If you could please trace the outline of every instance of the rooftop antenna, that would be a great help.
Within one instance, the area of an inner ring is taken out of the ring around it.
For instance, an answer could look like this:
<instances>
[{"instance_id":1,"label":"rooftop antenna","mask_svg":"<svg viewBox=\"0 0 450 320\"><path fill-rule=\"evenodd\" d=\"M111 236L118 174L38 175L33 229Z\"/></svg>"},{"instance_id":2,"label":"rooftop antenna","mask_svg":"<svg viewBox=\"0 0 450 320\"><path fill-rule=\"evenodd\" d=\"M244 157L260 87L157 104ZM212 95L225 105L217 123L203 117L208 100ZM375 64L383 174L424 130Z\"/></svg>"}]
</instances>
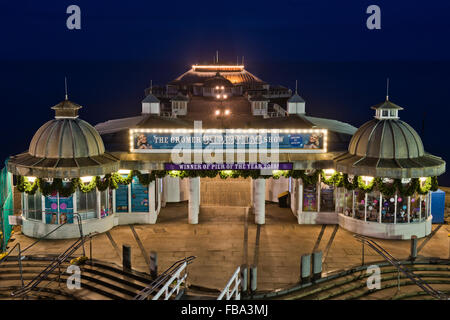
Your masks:
<instances>
[{"instance_id":1,"label":"rooftop antenna","mask_svg":"<svg viewBox=\"0 0 450 320\"><path fill-rule=\"evenodd\" d=\"M389 99L389 78L387 78L387 82L386 93L386 101L390 100Z\"/></svg>"},{"instance_id":2,"label":"rooftop antenna","mask_svg":"<svg viewBox=\"0 0 450 320\"><path fill-rule=\"evenodd\" d=\"M150 94L152 94L152 81L151 79L150 86Z\"/></svg>"},{"instance_id":3,"label":"rooftop antenna","mask_svg":"<svg viewBox=\"0 0 450 320\"><path fill-rule=\"evenodd\" d=\"M298 92L298 80L296 80L295 91L296 95Z\"/></svg>"},{"instance_id":4,"label":"rooftop antenna","mask_svg":"<svg viewBox=\"0 0 450 320\"><path fill-rule=\"evenodd\" d=\"M65 77L65 100L68 100L68 96L67 83L67 77Z\"/></svg>"}]
</instances>

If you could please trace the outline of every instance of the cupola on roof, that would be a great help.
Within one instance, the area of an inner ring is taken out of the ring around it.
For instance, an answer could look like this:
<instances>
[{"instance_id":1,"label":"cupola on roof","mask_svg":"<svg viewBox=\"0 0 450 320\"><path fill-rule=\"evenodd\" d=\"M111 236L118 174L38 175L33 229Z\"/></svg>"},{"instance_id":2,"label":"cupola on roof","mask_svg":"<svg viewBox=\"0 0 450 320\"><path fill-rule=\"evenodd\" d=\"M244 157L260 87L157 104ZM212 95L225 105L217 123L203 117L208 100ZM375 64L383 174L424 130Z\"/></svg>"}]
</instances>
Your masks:
<instances>
[{"instance_id":1,"label":"cupola on roof","mask_svg":"<svg viewBox=\"0 0 450 320\"><path fill-rule=\"evenodd\" d=\"M28 152L12 157L8 165L11 172L17 174L44 177L48 177L69 178L87 175L100 175L112 172L118 170L119 162L116 158L105 152L105 148L101 137L94 127L85 121L78 118L78 110L83 107L71 101L67 99L52 107L55 112L55 119L48 121L37 130L33 137L29 146Z\"/></svg>"}]
</instances>

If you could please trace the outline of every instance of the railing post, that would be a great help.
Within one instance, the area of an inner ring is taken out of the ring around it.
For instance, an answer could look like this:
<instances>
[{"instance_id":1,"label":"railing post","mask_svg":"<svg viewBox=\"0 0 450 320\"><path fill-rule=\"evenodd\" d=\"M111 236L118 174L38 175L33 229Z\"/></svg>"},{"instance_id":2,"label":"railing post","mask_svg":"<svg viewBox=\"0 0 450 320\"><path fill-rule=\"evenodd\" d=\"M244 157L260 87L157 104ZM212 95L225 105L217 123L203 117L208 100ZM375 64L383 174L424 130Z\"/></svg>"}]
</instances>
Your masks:
<instances>
[{"instance_id":1,"label":"railing post","mask_svg":"<svg viewBox=\"0 0 450 320\"><path fill-rule=\"evenodd\" d=\"M250 268L250 289L253 294L257 289L257 267L256 265L252 265Z\"/></svg>"},{"instance_id":2,"label":"railing post","mask_svg":"<svg viewBox=\"0 0 450 320\"><path fill-rule=\"evenodd\" d=\"M150 266L149 264L150 270L150 275L152 279L156 279L157 277L158 271L158 264L157 253L153 251L151 251L150 254Z\"/></svg>"},{"instance_id":3,"label":"railing post","mask_svg":"<svg viewBox=\"0 0 450 320\"><path fill-rule=\"evenodd\" d=\"M321 278L322 274L322 251L318 251L313 253L313 280L316 280Z\"/></svg>"},{"instance_id":4,"label":"railing post","mask_svg":"<svg viewBox=\"0 0 450 320\"><path fill-rule=\"evenodd\" d=\"M301 281L302 283L306 283L310 282L311 274L311 254L301 255Z\"/></svg>"},{"instance_id":5,"label":"railing post","mask_svg":"<svg viewBox=\"0 0 450 320\"><path fill-rule=\"evenodd\" d=\"M123 262L123 269L128 271L131 270L132 267L131 262L131 248L129 245L125 245L124 243L122 252L123 256L122 258Z\"/></svg>"},{"instance_id":6,"label":"railing post","mask_svg":"<svg viewBox=\"0 0 450 320\"><path fill-rule=\"evenodd\" d=\"M417 257L417 243L418 241L417 236L413 235L412 237L411 235L411 250L410 259L414 262Z\"/></svg>"},{"instance_id":7,"label":"railing post","mask_svg":"<svg viewBox=\"0 0 450 320\"><path fill-rule=\"evenodd\" d=\"M241 290L243 294L246 294L248 290L248 270L247 265L242 265L241 268Z\"/></svg>"}]
</instances>

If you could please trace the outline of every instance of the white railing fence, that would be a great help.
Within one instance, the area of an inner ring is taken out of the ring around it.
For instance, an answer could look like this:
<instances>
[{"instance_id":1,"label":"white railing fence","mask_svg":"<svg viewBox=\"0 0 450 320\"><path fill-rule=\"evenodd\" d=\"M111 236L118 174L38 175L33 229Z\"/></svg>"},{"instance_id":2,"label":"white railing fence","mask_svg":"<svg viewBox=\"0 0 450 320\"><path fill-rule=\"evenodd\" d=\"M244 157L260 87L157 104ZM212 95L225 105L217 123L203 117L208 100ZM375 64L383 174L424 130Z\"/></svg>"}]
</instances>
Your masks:
<instances>
[{"instance_id":1,"label":"white railing fence","mask_svg":"<svg viewBox=\"0 0 450 320\"><path fill-rule=\"evenodd\" d=\"M241 283L240 272L240 267L238 267L217 299L218 300L222 300L225 296L225 300L230 300L235 296L234 300L240 300L240 287Z\"/></svg>"},{"instance_id":2,"label":"white railing fence","mask_svg":"<svg viewBox=\"0 0 450 320\"><path fill-rule=\"evenodd\" d=\"M185 283L187 276L188 275L186 270L187 264L187 262L184 262L172 276L166 283L156 294L153 298L152 300L158 300L165 293L164 300L168 300L176 291L177 296L178 295L181 285ZM172 289L170 286L175 282L176 282Z\"/></svg>"}]
</instances>

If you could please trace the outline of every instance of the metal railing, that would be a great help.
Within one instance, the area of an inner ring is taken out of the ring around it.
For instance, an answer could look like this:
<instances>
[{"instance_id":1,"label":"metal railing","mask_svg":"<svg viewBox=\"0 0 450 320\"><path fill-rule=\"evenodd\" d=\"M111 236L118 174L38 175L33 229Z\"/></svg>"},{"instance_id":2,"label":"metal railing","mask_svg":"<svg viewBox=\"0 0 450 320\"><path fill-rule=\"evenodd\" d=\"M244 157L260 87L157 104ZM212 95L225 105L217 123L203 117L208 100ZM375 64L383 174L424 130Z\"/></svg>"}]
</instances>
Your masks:
<instances>
[{"instance_id":1,"label":"metal railing","mask_svg":"<svg viewBox=\"0 0 450 320\"><path fill-rule=\"evenodd\" d=\"M22 289L24 286L23 274L22 261L22 253L23 251L21 249L20 243L16 243L0 260L0 264L5 261L6 261L8 257L15 249L16 248L18 248L18 262L20 275L21 285Z\"/></svg>"},{"instance_id":2,"label":"metal railing","mask_svg":"<svg viewBox=\"0 0 450 320\"><path fill-rule=\"evenodd\" d=\"M225 296L225 300L231 300L233 296L235 296L235 300L240 300L240 286L241 282L240 275L240 267L238 267L217 299L218 300L222 300Z\"/></svg>"},{"instance_id":3,"label":"metal railing","mask_svg":"<svg viewBox=\"0 0 450 320\"><path fill-rule=\"evenodd\" d=\"M79 231L80 233L80 238L75 241L69 248L57 257L43 270L34 278L30 282L25 285L22 280L22 287L16 290L11 293L12 296L24 296L35 288L44 280L69 257L77 250L81 247L83 248L83 256L85 256L85 250L84 246L85 238L83 234L81 218L78 213L73 213L77 218ZM21 265L22 255L25 251L29 249L43 239L47 237L61 227L67 223L65 223L60 225L56 228L34 242L23 250L21 250L19 245L19 253L20 273L21 279L23 279L23 273ZM8 254L13 250L16 246L14 246Z\"/></svg>"},{"instance_id":4,"label":"metal railing","mask_svg":"<svg viewBox=\"0 0 450 320\"><path fill-rule=\"evenodd\" d=\"M164 285L155 295L152 299L153 300L158 300L164 293L164 300L168 300L176 291L177 295L178 295L181 285L185 283L187 276L186 268L187 266L187 262L183 262L180 267L179 266L171 277ZM175 281L175 285L171 288L171 286Z\"/></svg>"},{"instance_id":5,"label":"metal railing","mask_svg":"<svg viewBox=\"0 0 450 320\"><path fill-rule=\"evenodd\" d=\"M197 257L193 256L189 256L189 257L179 260L174 263L159 276L148 286L140 291L132 300L144 300L148 298L152 294L158 290L157 294L155 296L159 294L158 298L174 281L174 280L179 278L174 277L177 273L178 277L184 269L185 271L187 266ZM177 294L181 284L178 279L176 284L177 290ZM186 278L185 276L182 280L184 282ZM186 277L187 276L187 272L185 272ZM173 294L174 290L170 293Z\"/></svg>"},{"instance_id":6,"label":"metal railing","mask_svg":"<svg viewBox=\"0 0 450 320\"><path fill-rule=\"evenodd\" d=\"M366 244L381 256L392 265L395 267L414 283L418 286L424 291L431 296L437 299L442 300L447 300L450 298L443 293L433 288L419 277L418 275L412 272L402 264L388 252L382 247L374 241L365 236L359 235L353 235L357 240L361 241L363 245Z\"/></svg>"}]
</instances>

